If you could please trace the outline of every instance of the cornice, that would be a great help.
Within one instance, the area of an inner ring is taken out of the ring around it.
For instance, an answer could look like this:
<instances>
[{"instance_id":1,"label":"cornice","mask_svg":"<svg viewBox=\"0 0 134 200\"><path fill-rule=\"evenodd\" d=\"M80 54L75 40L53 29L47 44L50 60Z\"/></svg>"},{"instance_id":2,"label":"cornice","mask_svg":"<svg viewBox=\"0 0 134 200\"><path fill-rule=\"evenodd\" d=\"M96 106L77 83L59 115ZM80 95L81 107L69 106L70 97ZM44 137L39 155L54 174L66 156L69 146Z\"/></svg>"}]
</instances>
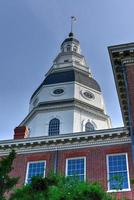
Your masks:
<instances>
[{"instance_id":1,"label":"cornice","mask_svg":"<svg viewBox=\"0 0 134 200\"><path fill-rule=\"evenodd\" d=\"M108 48L110 56L112 66L115 79L116 86L118 94L120 104L123 117L123 119L125 126L129 127L130 126L129 115L129 111L128 106L129 108L129 104L127 96L128 90L125 83L127 74L126 73L126 66L129 67L132 63L134 66L134 43L127 43L129 44L124 44L120 45L112 46Z\"/></svg>"},{"instance_id":2,"label":"cornice","mask_svg":"<svg viewBox=\"0 0 134 200\"><path fill-rule=\"evenodd\" d=\"M104 111L101 109L87 103L74 98L69 98L71 99L55 101L47 102L43 102L39 103L37 107L34 107L31 111L19 125L20 126L24 125L29 120L35 115L38 113L43 112L48 110L50 110L48 111L53 110L53 111L58 109L58 112L60 108L60 110L67 109L73 109L77 108L83 110L85 110L87 112L93 113L92 114L97 116L99 118L103 118L104 120L107 119L108 116L105 113L104 115Z\"/></svg>"},{"instance_id":3,"label":"cornice","mask_svg":"<svg viewBox=\"0 0 134 200\"><path fill-rule=\"evenodd\" d=\"M122 144L131 143L130 137L128 133L128 130L124 128L115 128L113 129L99 130L91 132L86 132L74 133L66 134L50 137L51 136L36 137L17 140L10 140L0 141L0 155L4 155L8 154L12 147L13 148L14 148L18 154L30 153L39 152L51 151L60 150L74 149L99 146L104 146Z\"/></svg>"}]
</instances>

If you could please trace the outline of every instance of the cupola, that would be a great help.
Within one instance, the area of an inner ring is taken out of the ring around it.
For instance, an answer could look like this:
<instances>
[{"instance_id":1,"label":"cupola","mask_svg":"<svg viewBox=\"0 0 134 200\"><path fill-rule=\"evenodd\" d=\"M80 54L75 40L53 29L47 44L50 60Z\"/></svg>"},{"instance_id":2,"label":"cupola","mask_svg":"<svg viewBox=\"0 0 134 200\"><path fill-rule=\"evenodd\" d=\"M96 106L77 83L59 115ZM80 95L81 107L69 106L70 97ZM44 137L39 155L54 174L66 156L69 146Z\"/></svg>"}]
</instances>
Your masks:
<instances>
[{"instance_id":1,"label":"cupola","mask_svg":"<svg viewBox=\"0 0 134 200\"><path fill-rule=\"evenodd\" d=\"M80 43L78 39L75 38L72 29L68 36L62 43L60 47L60 51L54 60L52 66L46 75L42 83L33 94L30 100L29 113L20 125L24 127L28 127L29 132L28 137L45 136L53 136L63 134L69 134L78 132L93 131L99 129L111 128L110 118L106 114L103 98L100 87L96 80L93 78L89 68L84 57L81 53Z\"/></svg>"},{"instance_id":2,"label":"cupola","mask_svg":"<svg viewBox=\"0 0 134 200\"><path fill-rule=\"evenodd\" d=\"M68 38L65 39L61 45L61 51L64 52L69 52L67 53L71 52L74 52L80 54L81 54L80 44L78 40L74 38L74 34L71 32L70 31Z\"/></svg>"}]
</instances>

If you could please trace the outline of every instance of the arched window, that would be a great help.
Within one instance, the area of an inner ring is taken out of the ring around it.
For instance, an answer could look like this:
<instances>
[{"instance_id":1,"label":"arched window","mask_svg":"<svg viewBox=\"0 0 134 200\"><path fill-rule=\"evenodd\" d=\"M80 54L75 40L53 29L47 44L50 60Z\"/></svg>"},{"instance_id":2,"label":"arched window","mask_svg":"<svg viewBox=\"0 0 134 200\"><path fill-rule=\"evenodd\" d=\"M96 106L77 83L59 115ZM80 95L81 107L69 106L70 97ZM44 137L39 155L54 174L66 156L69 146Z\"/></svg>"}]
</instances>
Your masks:
<instances>
[{"instance_id":1,"label":"arched window","mask_svg":"<svg viewBox=\"0 0 134 200\"><path fill-rule=\"evenodd\" d=\"M49 136L58 135L59 134L60 124L60 120L56 118L52 119L49 123Z\"/></svg>"},{"instance_id":2,"label":"arched window","mask_svg":"<svg viewBox=\"0 0 134 200\"><path fill-rule=\"evenodd\" d=\"M69 45L67 45L67 52L71 51L71 46Z\"/></svg>"},{"instance_id":3,"label":"arched window","mask_svg":"<svg viewBox=\"0 0 134 200\"><path fill-rule=\"evenodd\" d=\"M94 125L92 123L88 122L85 124L85 131L94 131L95 129Z\"/></svg>"},{"instance_id":4,"label":"arched window","mask_svg":"<svg viewBox=\"0 0 134 200\"><path fill-rule=\"evenodd\" d=\"M77 52L77 48L78 50L77 46L74 46L73 49L74 52Z\"/></svg>"}]
</instances>

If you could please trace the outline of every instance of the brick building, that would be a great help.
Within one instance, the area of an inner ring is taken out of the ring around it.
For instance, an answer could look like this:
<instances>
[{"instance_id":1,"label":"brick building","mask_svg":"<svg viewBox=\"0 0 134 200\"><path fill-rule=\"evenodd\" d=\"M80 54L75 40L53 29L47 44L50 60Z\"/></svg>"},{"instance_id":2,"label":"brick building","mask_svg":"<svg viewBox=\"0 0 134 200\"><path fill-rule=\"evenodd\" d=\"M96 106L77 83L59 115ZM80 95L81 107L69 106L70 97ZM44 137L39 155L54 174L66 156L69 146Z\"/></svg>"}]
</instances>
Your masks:
<instances>
[{"instance_id":1,"label":"brick building","mask_svg":"<svg viewBox=\"0 0 134 200\"><path fill-rule=\"evenodd\" d=\"M134 178L134 136L133 132L134 124L134 106L133 102L134 90L134 43L109 47L109 51L119 98L124 122L124 127L112 128L110 118L106 113L105 106L100 86L92 75L84 57L81 53L80 44L71 32L61 45L60 52L55 59L52 66L41 84L33 94L30 101L29 113L14 131L14 139L0 142L0 155L3 156L8 154L12 147L17 151L17 156L14 162L14 169L10 175L20 176L18 186L30 182L32 176L37 175L46 176L50 169L57 173L61 173L70 176L77 174L81 180L99 181L108 192L114 192L118 184L114 179L114 175L122 176L122 188L118 192L120 196L127 196L130 200L134 199L134 186L130 184L130 179Z\"/></svg>"}]
</instances>

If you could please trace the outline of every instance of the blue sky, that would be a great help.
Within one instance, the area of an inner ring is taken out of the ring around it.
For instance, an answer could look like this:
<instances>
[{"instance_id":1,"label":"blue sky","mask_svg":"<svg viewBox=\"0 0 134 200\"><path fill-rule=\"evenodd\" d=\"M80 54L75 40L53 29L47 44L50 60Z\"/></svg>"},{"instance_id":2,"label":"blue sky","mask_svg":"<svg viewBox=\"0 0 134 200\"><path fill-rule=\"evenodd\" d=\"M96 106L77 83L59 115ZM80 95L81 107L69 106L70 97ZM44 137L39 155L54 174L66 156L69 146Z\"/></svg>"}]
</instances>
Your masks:
<instances>
[{"instance_id":1,"label":"blue sky","mask_svg":"<svg viewBox=\"0 0 134 200\"><path fill-rule=\"evenodd\" d=\"M0 3L0 123L0 139L8 139L13 137L13 130L24 118L28 114L29 100L32 94L42 81L45 74L51 66L52 62L59 51L61 42L67 37L70 30L70 16L75 15L77 18L77 22L75 26L75 36L79 39L83 53L90 67L95 79L99 82L103 93L108 115L110 115L114 127L122 126L122 119L113 77L112 69L109 58L107 47L113 45L132 42L134 41L134 11L133 13L134 4L134 0L100 0L34 0L1 0Z\"/></svg>"}]
</instances>

